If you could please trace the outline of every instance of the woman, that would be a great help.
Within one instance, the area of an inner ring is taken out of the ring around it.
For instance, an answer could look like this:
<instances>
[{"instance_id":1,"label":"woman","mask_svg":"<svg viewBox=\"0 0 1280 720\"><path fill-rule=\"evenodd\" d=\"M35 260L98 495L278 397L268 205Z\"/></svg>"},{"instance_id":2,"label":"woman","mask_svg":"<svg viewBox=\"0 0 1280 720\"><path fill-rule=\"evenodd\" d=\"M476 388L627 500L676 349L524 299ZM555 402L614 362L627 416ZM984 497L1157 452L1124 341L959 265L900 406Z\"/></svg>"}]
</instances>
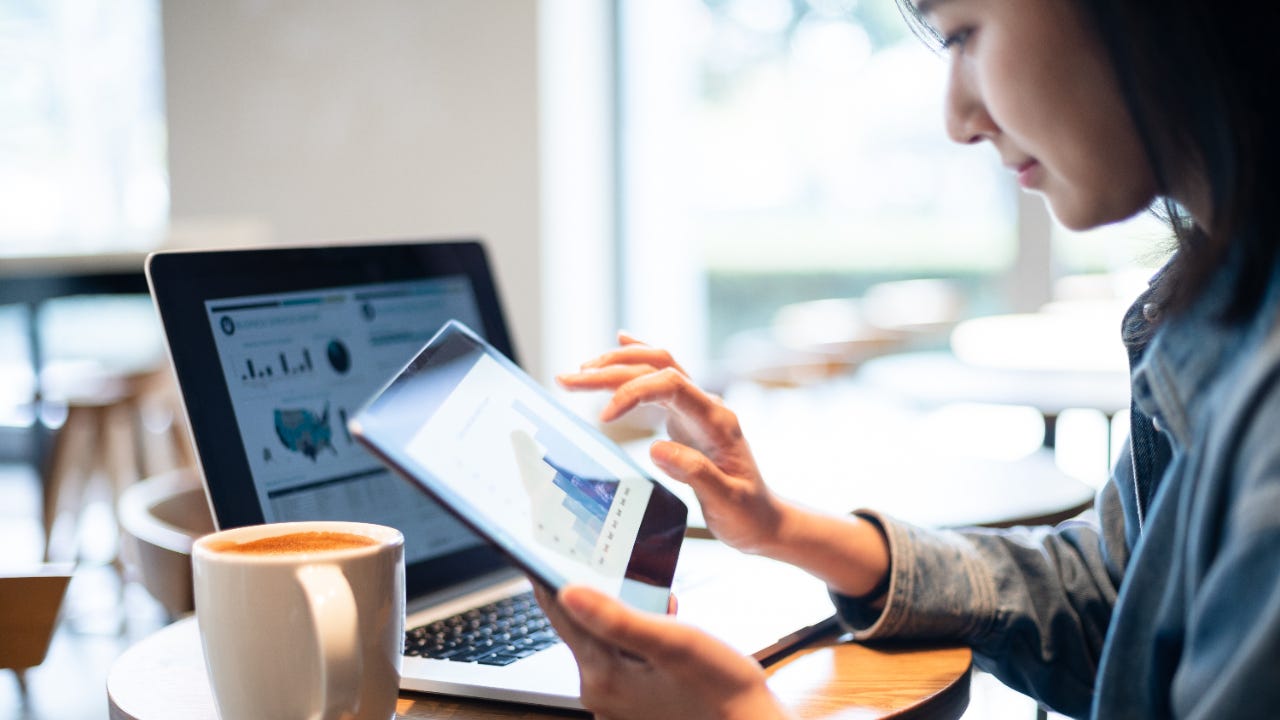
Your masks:
<instances>
[{"instance_id":1,"label":"woman","mask_svg":"<svg viewBox=\"0 0 1280 720\"><path fill-rule=\"evenodd\" d=\"M1280 715L1280 347L1277 242L1265 214L1276 193L1276 53L1269 38L1278 12L1203 0L903 0L904 12L925 37L937 39L950 57L945 128L957 143L990 143L1026 189L1042 194L1062 224L1079 230L1122 220L1162 200L1178 237L1179 250L1125 317L1121 334L1130 353L1134 403L1129 445L1096 503L1096 522L1072 521L1053 528L944 532L919 529L867 510L842 518L817 514L779 499L764 485L733 413L695 386L668 354L622 334L620 346L559 379L567 389L612 391L601 420L611 420L644 402L667 407L672 441L655 443L650 454L660 469L693 487L714 533L733 547L795 563L828 582L842 619L859 638L925 638L969 643L980 666L1057 711L1079 717L1245 717ZM756 665L707 636L667 618L639 614L582 587L542 601L581 664L584 703L605 717L785 717Z\"/></svg>"}]
</instances>

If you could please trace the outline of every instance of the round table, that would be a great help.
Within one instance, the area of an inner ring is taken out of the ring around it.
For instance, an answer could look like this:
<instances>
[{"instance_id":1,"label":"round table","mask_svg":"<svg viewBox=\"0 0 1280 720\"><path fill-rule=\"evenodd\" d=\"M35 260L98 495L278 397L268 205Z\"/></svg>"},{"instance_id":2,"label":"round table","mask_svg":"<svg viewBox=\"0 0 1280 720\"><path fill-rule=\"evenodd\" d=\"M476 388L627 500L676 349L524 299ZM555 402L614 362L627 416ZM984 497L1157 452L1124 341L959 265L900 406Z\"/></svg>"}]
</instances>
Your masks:
<instances>
[{"instance_id":1,"label":"round table","mask_svg":"<svg viewBox=\"0 0 1280 720\"><path fill-rule=\"evenodd\" d=\"M1110 416L1129 407L1129 388L1127 375L1122 371L1085 369L1078 370L1044 367L1005 367L967 363L951 353L936 351L897 354L871 360L860 369L860 378L871 386L894 391L904 396L933 404L968 402L1030 406L1047 415L1055 416L1068 409L1096 409Z\"/></svg>"},{"instance_id":2,"label":"round table","mask_svg":"<svg viewBox=\"0 0 1280 720\"><path fill-rule=\"evenodd\" d=\"M1057 468L1053 450L1041 446L1032 436L1027 454L1007 459L945 449L921 425L922 413L858 377L799 388L773 389L740 384L730 387L723 400L738 416L764 478L775 492L801 504L842 513L868 507L922 527L952 527L1056 524L1092 507L1097 488ZM623 443L631 458L685 501L689 509L690 536L710 537L698 501L689 485L666 479L649 457L653 436Z\"/></svg>"},{"instance_id":3,"label":"round table","mask_svg":"<svg viewBox=\"0 0 1280 720\"><path fill-rule=\"evenodd\" d=\"M969 648L947 647L873 648L830 637L791 654L769 668L769 683L774 692L801 718L959 718L968 705L971 655ZM114 662L107 683L109 712L111 720L156 720L179 717L189 720L217 720L195 620L191 616L166 627L131 647ZM399 697L396 718L451 718L457 720L487 720L501 718L582 718L578 712L406 692Z\"/></svg>"}]
</instances>

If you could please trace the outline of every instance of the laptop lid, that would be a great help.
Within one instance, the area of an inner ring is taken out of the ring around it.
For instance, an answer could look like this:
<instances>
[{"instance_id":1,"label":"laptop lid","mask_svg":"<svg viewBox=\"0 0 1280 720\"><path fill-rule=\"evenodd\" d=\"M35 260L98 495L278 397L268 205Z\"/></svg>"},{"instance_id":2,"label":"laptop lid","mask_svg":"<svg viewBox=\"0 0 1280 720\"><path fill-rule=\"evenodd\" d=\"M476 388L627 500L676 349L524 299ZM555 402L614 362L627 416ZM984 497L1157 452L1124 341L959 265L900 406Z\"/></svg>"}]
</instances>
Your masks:
<instances>
[{"instance_id":1,"label":"laptop lid","mask_svg":"<svg viewBox=\"0 0 1280 720\"><path fill-rule=\"evenodd\" d=\"M156 253L148 258L146 269L184 401L213 516L218 528L303 519L348 519L396 526L406 537L406 589L410 599L465 583L510 566L503 556L369 454L346 433L346 420L451 317L465 321L510 359L515 356L486 253L479 242L469 241L364 244Z\"/></svg>"}]
</instances>

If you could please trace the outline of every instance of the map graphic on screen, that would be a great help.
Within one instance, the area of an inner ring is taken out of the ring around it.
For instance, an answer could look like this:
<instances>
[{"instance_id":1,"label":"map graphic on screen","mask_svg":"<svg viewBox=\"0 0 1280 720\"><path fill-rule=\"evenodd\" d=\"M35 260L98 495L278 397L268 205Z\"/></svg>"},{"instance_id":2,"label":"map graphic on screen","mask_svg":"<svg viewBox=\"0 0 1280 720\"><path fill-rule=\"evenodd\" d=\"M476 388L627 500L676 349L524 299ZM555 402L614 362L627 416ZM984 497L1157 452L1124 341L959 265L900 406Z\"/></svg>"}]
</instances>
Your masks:
<instances>
[{"instance_id":1,"label":"map graphic on screen","mask_svg":"<svg viewBox=\"0 0 1280 720\"><path fill-rule=\"evenodd\" d=\"M319 416L306 409L274 409L274 426L278 437L286 449L303 455L314 461L321 450L326 448L336 454L332 441L329 407L327 404Z\"/></svg>"}]
</instances>

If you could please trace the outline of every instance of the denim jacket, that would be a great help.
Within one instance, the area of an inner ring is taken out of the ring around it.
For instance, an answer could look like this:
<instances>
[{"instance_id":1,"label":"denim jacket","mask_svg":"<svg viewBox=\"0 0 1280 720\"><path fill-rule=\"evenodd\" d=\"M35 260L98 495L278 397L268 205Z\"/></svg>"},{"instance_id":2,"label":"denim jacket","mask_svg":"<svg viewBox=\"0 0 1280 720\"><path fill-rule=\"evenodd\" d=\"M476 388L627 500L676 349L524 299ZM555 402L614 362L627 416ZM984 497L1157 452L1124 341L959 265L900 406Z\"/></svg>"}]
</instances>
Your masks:
<instances>
[{"instance_id":1,"label":"denim jacket","mask_svg":"<svg viewBox=\"0 0 1280 720\"><path fill-rule=\"evenodd\" d=\"M905 638L958 640L973 646L976 664L1058 712L1073 716L1213 718L1280 717L1280 330L1277 326L1277 281L1258 314L1245 323L1227 324L1217 319L1230 289L1230 275L1224 272L1189 309L1162 323L1153 302L1161 275L1126 314L1122 333L1130 353L1133 400L1130 440L1092 511L1055 527L942 531L920 529L870 511L858 512L883 526L891 552L890 584L884 609L875 613L851 598L834 596L842 618L859 639Z\"/></svg>"}]
</instances>

